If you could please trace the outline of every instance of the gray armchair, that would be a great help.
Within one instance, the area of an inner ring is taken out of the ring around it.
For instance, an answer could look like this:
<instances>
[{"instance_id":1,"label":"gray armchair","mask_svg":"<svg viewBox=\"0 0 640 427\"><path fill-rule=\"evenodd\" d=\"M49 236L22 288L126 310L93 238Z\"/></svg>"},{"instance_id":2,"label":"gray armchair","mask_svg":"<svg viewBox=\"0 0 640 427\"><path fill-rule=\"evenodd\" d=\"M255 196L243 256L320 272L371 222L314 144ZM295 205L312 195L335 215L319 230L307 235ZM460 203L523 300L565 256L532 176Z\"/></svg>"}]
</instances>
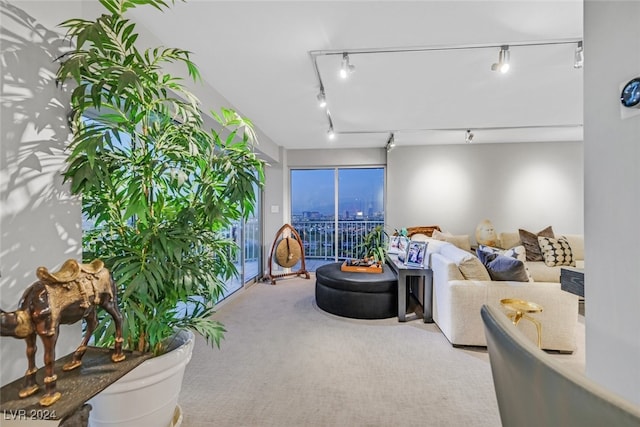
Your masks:
<instances>
[{"instance_id":1,"label":"gray armchair","mask_svg":"<svg viewBox=\"0 0 640 427\"><path fill-rule=\"evenodd\" d=\"M481 309L496 394L503 427L549 426L578 427L600 427L604 426L629 427L640 427L640 408L612 393L583 375L567 369L543 351L539 349L514 326L504 313L495 307L484 305Z\"/></svg>"}]
</instances>

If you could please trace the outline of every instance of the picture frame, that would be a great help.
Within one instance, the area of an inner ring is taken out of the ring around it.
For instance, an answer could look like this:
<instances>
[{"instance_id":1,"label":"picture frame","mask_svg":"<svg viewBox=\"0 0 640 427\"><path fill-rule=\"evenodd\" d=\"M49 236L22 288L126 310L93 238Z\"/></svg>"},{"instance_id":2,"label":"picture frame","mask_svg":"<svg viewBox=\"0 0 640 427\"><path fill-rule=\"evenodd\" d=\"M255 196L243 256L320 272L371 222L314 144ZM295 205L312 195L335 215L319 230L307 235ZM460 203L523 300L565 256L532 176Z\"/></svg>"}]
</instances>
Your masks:
<instances>
[{"instance_id":1,"label":"picture frame","mask_svg":"<svg viewBox=\"0 0 640 427\"><path fill-rule=\"evenodd\" d=\"M397 256L399 261L403 263L405 262L407 256L407 252L408 248L410 242L408 238L404 236L399 236L398 243Z\"/></svg>"},{"instance_id":2,"label":"picture frame","mask_svg":"<svg viewBox=\"0 0 640 427\"><path fill-rule=\"evenodd\" d=\"M399 250L399 245L401 236L397 235L394 235L389 238L389 244L387 249L387 253L390 254L398 254Z\"/></svg>"},{"instance_id":3,"label":"picture frame","mask_svg":"<svg viewBox=\"0 0 640 427\"><path fill-rule=\"evenodd\" d=\"M421 241L411 241L408 243L406 259L404 263L410 267L414 267L423 268L425 264L426 256L427 242Z\"/></svg>"}]
</instances>

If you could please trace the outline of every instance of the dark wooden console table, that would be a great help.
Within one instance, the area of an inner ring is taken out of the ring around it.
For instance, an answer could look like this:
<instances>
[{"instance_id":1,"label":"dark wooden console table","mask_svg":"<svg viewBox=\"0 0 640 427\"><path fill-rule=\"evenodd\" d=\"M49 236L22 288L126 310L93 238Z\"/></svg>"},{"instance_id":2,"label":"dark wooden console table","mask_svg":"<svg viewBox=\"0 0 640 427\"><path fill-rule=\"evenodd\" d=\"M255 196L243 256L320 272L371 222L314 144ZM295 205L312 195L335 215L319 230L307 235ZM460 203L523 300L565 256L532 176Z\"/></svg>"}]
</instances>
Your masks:
<instances>
[{"instance_id":1,"label":"dark wooden console table","mask_svg":"<svg viewBox=\"0 0 640 427\"><path fill-rule=\"evenodd\" d=\"M432 271L429 267L419 268L407 266L398 260L396 255L386 255L387 264L394 272L398 279L398 319L401 323L406 321L407 299L410 287L410 282L415 279L421 280L423 292L423 299L422 303L423 313L423 321L426 323L433 323L432 312Z\"/></svg>"},{"instance_id":2,"label":"dark wooden console table","mask_svg":"<svg viewBox=\"0 0 640 427\"><path fill-rule=\"evenodd\" d=\"M85 403L152 355L125 351L126 359L118 363L111 362L110 358L112 350L104 348L89 347L82 360L82 366L72 371L64 372L61 367L71 359L72 353L59 359L55 363L55 371L58 377L56 386L58 391L62 393L62 397L55 403L47 407L40 406L38 402L44 391L44 367L38 370L36 377L42 389L33 395L22 399L18 397L18 392L22 388L24 380L22 377L0 388L0 426L5 427L42 427L46 426L67 427L86 427L90 408Z\"/></svg>"}]
</instances>

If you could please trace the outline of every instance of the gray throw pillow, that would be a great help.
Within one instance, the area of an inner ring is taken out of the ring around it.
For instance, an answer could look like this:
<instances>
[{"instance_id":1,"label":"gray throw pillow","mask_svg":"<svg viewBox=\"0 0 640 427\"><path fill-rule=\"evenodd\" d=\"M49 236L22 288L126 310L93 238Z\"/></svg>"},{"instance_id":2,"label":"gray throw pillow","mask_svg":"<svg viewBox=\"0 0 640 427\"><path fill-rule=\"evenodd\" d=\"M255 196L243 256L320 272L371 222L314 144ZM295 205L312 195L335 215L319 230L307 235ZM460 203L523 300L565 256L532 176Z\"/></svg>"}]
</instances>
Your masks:
<instances>
[{"instance_id":1,"label":"gray throw pillow","mask_svg":"<svg viewBox=\"0 0 640 427\"><path fill-rule=\"evenodd\" d=\"M479 259L483 264L487 270L492 280L497 281L510 281L527 282L530 280L523 262L517 259L507 256L478 249L477 254Z\"/></svg>"}]
</instances>

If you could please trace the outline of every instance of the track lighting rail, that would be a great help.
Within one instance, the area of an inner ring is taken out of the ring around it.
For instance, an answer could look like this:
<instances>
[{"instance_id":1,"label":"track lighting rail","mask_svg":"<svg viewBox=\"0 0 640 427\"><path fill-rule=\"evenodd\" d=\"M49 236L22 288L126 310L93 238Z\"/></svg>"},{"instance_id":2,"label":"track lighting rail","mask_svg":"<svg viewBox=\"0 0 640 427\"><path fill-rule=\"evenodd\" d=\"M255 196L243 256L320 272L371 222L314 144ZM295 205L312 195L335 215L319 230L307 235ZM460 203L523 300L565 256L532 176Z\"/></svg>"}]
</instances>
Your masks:
<instances>
[{"instance_id":1,"label":"track lighting rail","mask_svg":"<svg viewBox=\"0 0 640 427\"><path fill-rule=\"evenodd\" d=\"M493 64L492 68L505 72L504 65L508 68L510 47L544 46L577 44L575 67L582 68L583 42L581 38L568 38L542 41L528 41L479 44L466 44L423 46L343 49L315 50L309 51L309 53L318 82L319 91L317 97L321 107L325 108L329 127L327 133L330 139L341 134L376 134L391 133L393 138L394 133L403 133L433 131L464 131L466 136L467 128L430 128L410 129L339 131L335 129L327 105L325 89L318 67L317 58L323 56L340 55L342 59L340 72L344 77L353 72L355 67L350 62L350 57L355 55L430 52L461 50L490 49L500 48L499 63ZM473 127L474 131L483 130L529 129L550 128L565 128L582 127L582 124L566 125L516 126L494 127Z\"/></svg>"}]
</instances>

